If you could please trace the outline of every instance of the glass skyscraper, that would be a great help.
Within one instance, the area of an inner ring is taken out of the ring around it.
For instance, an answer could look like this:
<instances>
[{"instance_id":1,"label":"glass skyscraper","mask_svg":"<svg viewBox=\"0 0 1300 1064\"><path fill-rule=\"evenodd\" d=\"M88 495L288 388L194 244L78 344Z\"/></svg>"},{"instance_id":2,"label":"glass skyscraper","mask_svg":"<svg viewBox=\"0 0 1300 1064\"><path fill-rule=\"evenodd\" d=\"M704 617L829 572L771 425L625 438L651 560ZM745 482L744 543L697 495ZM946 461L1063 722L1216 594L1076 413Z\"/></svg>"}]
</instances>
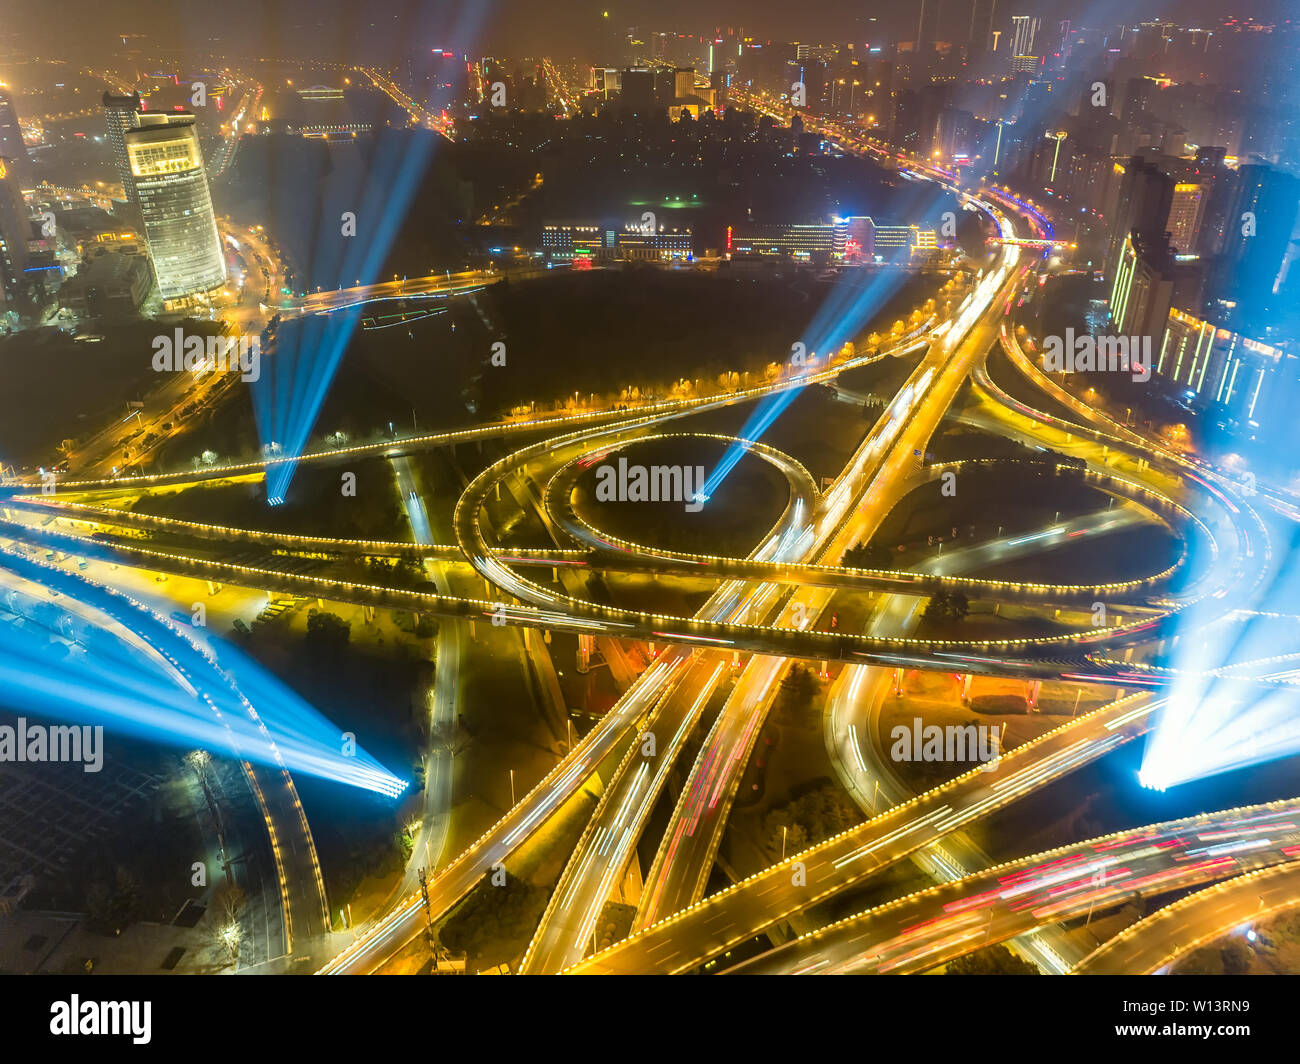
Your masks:
<instances>
[{"instance_id":1,"label":"glass skyscraper","mask_svg":"<svg viewBox=\"0 0 1300 1064\"><path fill-rule=\"evenodd\" d=\"M22 164L27 162L28 156L24 143L12 96L9 91L0 86L0 155Z\"/></svg>"},{"instance_id":2,"label":"glass skyscraper","mask_svg":"<svg viewBox=\"0 0 1300 1064\"><path fill-rule=\"evenodd\" d=\"M25 207L14 160L0 156L0 310L4 310L7 304L18 291L28 259L27 242L31 227Z\"/></svg>"},{"instance_id":3,"label":"glass skyscraper","mask_svg":"<svg viewBox=\"0 0 1300 1064\"><path fill-rule=\"evenodd\" d=\"M225 263L193 115L185 112L145 113L138 115L138 127L125 131L124 140L147 242L161 296L166 301L175 301L220 289L226 279Z\"/></svg>"},{"instance_id":4,"label":"glass skyscraper","mask_svg":"<svg viewBox=\"0 0 1300 1064\"><path fill-rule=\"evenodd\" d=\"M109 141L112 147L115 161L122 181L127 201L134 204L136 200L135 186L125 146L125 133L139 126L138 117L142 110L140 94L136 92L128 96L116 96L106 92L103 96L103 108Z\"/></svg>"}]
</instances>

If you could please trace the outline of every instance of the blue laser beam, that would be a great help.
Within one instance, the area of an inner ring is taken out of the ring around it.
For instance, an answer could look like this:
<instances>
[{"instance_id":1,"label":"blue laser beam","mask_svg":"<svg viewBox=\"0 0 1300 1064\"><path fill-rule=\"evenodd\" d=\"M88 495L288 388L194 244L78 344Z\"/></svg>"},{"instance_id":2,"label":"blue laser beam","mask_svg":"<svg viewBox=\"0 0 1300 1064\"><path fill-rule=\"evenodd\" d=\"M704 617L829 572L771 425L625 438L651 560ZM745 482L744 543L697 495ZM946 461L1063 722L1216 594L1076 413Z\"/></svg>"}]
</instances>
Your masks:
<instances>
[{"instance_id":1,"label":"blue laser beam","mask_svg":"<svg viewBox=\"0 0 1300 1064\"><path fill-rule=\"evenodd\" d=\"M408 786L362 749L345 753L340 730L254 661L212 635L204 639L129 597L53 566L0 547L0 565L19 578L64 596L56 607L35 608L15 593L3 597L7 609L19 609L22 622L0 627L0 705L66 720L99 722L114 731L165 744L189 747L198 745L239 758L282 767L396 797Z\"/></svg>"}]
</instances>

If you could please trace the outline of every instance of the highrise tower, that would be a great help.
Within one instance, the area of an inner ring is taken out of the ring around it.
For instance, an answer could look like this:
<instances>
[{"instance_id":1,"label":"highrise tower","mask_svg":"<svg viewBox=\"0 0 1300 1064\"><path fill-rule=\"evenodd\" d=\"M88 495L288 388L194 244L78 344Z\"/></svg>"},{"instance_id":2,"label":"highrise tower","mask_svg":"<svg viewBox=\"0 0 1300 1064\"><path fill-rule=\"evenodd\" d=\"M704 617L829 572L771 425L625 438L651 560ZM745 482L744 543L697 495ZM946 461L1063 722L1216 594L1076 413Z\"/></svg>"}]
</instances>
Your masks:
<instances>
[{"instance_id":1,"label":"highrise tower","mask_svg":"<svg viewBox=\"0 0 1300 1064\"><path fill-rule=\"evenodd\" d=\"M183 112L145 113L138 116L139 126L124 133L124 142L158 287L165 302L210 292L222 286L226 279L225 263L193 114Z\"/></svg>"},{"instance_id":2,"label":"highrise tower","mask_svg":"<svg viewBox=\"0 0 1300 1064\"><path fill-rule=\"evenodd\" d=\"M142 110L140 95L136 92L129 96L116 96L105 92L102 102L108 136L120 178L122 182L128 203L136 204L136 193L125 144L125 133L139 126L139 116Z\"/></svg>"}]
</instances>

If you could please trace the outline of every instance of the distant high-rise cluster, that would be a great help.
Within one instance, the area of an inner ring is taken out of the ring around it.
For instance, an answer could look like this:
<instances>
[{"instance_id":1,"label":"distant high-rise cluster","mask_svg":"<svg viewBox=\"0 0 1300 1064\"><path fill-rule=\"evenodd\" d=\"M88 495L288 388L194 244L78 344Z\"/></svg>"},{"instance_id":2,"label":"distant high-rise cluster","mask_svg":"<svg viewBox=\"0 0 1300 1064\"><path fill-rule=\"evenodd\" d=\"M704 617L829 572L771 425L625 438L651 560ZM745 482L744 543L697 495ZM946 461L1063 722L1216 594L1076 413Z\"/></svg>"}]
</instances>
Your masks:
<instances>
[{"instance_id":1,"label":"distant high-rise cluster","mask_svg":"<svg viewBox=\"0 0 1300 1064\"><path fill-rule=\"evenodd\" d=\"M940 0L920 0L920 6L916 45L918 52L933 47L938 38L938 29L940 13Z\"/></svg>"},{"instance_id":2,"label":"distant high-rise cluster","mask_svg":"<svg viewBox=\"0 0 1300 1064\"><path fill-rule=\"evenodd\" d=\"M973 0L969 37L969 42L973 51L984 52L991 50L993 46L993 33L996 8L996 0Z\"/></svg>"}]
</instances>

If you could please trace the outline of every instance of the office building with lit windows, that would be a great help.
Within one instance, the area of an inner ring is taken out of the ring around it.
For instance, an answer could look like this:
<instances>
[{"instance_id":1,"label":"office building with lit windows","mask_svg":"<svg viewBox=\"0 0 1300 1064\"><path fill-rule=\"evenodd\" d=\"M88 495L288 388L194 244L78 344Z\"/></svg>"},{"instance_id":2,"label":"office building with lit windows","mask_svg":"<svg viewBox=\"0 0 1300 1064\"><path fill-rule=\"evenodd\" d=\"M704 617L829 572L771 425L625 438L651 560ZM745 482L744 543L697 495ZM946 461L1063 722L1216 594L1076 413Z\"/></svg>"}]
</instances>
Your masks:
<instances>
[{"instance_id":1,"label":"office building with lit windows","mask_svg":"<svg viewBox=\"0 0 1300 1064\"><path fill-rule=\"evenodd\" d=\"M1125 336L1151 337L1153 349L1159 349L1172 303L1174 287L1174 253L1166 237L1157 240L1145 238L1138 231L1132 231L1123 243L1112 288L1110 307L1115 332Z\"/></svg>"},{"instance_id":2,"label":"office building with lit windows","mask_svg":"<svg viewBox=\"0 0 1300 1064\"><path fill-rule=\"evenodd\" d=\"M1012 39L1010 53L1013 57L1028 55L1032 52L1040 21L1038 17L1020 15L1011 17L1012 27Z\"/></svg>"},{"instance_id":3,"label":"office building with lit windows","mask_svg":"<svg viewBox=\"0 0 1300 1064\"><path fill-rule=\"evenodd\" d=\"M4 309L18 293L28 261L28 236L31 229L14 160L0 156L0 310Z\"/></svg>"},{"instance_id":4,"label":"office building with lit windows","mask_svg":"<svg viewBox=\"0 0 1300 1064\"><path fill-rule=\"evenodd\" d=\"M28 159L28 154L22 137L22 133L11 93L0 85L0 155L13 161L11 168L21 173Z\"/></svg>"},{"instance_id":5,"label":"office building with lit windows","mask_svg":"<svg viewBox=\"0 0 1300 1064\"><path fill-rule=\"evenodd\" d=\"M139 115L139 126L123 136L145 230L145 236L161 296L167 303L211 293L226 282L225 263L193 115L188 113L147 113Z\"/></svg>"},{"instance_id":6,"label":"office building with lit windows","mask_svg":"<svg viewBox=\"0 0 1300 1064\"><path fill-rule=\"evenodd\" d=\"M612 256L616 241L616 230L593 221L550 221L542 225L540 252L550 261L561 263L582 260L590 262Z\"/></svg>"},{"instance_id":7,"label":"office building with lit windows","mask_svg":"<svg viewBox=\"0 0 1300 1064\"><path fill-rule=\"evenodd\" d=\"M689 262L693 260L693 236L691 229L660 227L653 231L635 224L618 225L585 221L552 221L543 223L540 252L552 262L593 262L603 260L629 260L659 262Z\"/></svg>"},{"instance_id":8,"label":"office building with lit windows","mask_svg":"<svg viewBox=\"0 0 1300 1064\"><path fill-rule=\"evenodd\" d=\"M691 230L661 227L656 232L634 226L628 226L617 234L615 244L617 259L662 262L691 262L693 257L693 242Z\"/></svg>"},{"instance_id":9,"label":"office building with lit windows","mask_svg":"<svg viewBox=\"0 0 1300 1064\"><path fill-rule=\"evenodd\" d=\"M846 227L828 224L767 224L743 223L727 229L727 251L734 254L785 257L805 261L817 260L828 261L832 258L842 257L845 245Z\"/></svg>"},{"instance_id":10,"label":"office building with lit windows","mask_svg":"<svg viewBox=\"0 0 1300 1064\"><path fill-rule=\"evenodd\" d=\"M929 254L938 250L937 235L934 230L923 230L916 226L886 226L877 224L870 216L851 216L820 224L762 224L744 223L728 228L727 251L734 254L792 258L797 261L882 262Z\"/></svg>"},{"instance_id":11,"label":"office building with lit windows","mask_svg":"<svg viewBox=\"0 0 1300 1064\"><path fill-rule=\"evenodd\" d=\"M1270 379L1289 363L1295 365L1282 349L1247 337L1174 308L1169 311L1167 330L1158 350L1155 369L1157 374L1182 387L1201 406L1217 404L1225 408L1229 415L1243 422L1260 422L1270 406Z\"/></svg>"},{"instance_id":12,"label":"office building with lit windows","mask_svg":"<svg viewBox=\"0 0 1300 1064\"><path fill-rule=\"evenodd\" d=\"M1198 181L1177 181L1174 186L1168 223L1171 242L1180 252L1189 253L1196 247L1204 214L1207 199L1205 186Z\"/></svg>"},{"instance_id":13,"label":"office building with lit windows","mask_svg":"<svg viewBox=\"0 0 1300 1064\"><path fill-rule=\"evenodd\" d=\"M137 203L135 186L127 156L125 137L127 132L138 127L142 104L140 94L137 92L127 96L119 96L108 93L103 94L102 103L108 139L113 152L114 159L128 203Z\"/></svg>"},{"instance_id":14,"label":"office building with lit windows","mask_svg":"<svg viewBox=\"0 0 1300 1064\"><path fill-rule=\"evenodd\" d=\"M1179 262L1167 237L1153 242L1133 231L1125 241L1117 267L1111 300L1112 321L1116 334L1152 337L1156 374L1179 387L1187 399L1204 408L1218 405L1234 420L1256 424L1277 412L1278 396L1292 392L1279 377L1277 395L1270 395L1269 381L1289 364L1291 378L1295 377L1295 363L1282 349L1250 338L1177 308L1196 303L1196 265Z\"/></svg>"}]
</instances>

